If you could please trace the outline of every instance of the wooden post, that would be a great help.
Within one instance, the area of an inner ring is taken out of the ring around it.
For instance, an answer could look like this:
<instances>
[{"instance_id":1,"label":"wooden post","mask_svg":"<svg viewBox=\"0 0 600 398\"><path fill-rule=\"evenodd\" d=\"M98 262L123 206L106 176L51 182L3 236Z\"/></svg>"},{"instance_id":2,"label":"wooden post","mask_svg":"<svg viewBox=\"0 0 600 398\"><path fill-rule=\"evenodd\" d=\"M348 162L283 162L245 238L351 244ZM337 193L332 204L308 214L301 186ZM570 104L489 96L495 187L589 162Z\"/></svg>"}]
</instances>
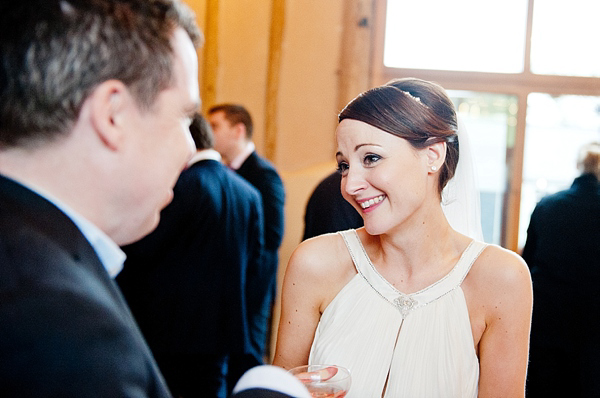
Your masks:
<instances>
[{"instance_id":1,"label":"wooden post","mask_svg":"<svg viewBox=\"0 0 600 398\"><path fill-rule=\"evenodd\" d=\"M203 50L203 70L201 82L201 88L202 108L203 114L207 114L209 108L215 104L216 100L216 92L218 64L218 35L219 13L219 0L207 0L206 7L205 32L205 42Z\"/></svg>"},{"instance_id":2,"label":"wooden post","mask_svg":"<svg viewBox=\"0 0 600 398\"><path fill-rule=\"evenodd\" d=\"M268 63L267 70L266 95L265 104L265 157L274 162L276 153L278 128L277 127L277 116L279 85L281 65L283 35L285 22L285 0L272 0Z\"/></svg>"},{"instance_id":3,"label":"wooden post","mask_svg":"<svg viewBox=\"0 0 600 398\"><path fill-rule=\"evenodd\" d=\"M371 52L373 21L374 16L373 9L373 0L346 0L346 7L344 7L343 26L341 44L339 74L338 105L339 111L352 99L360 93L370 88L371 70L370 66L372 58Z\"/></svg>"}]
</instances>

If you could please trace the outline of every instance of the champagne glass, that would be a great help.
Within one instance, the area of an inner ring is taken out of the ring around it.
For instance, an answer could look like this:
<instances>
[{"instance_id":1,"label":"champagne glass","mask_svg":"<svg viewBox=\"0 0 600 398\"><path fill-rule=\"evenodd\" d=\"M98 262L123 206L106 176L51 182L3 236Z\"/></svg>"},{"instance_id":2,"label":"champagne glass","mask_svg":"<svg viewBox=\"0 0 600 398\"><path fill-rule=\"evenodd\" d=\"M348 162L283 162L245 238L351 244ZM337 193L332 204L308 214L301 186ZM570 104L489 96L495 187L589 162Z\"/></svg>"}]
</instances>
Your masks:
<instances>
[{"instance_id":1,"label":"champagne glass","mask_svg":"<svg viewBox=\"0 0 600 398\"><path fill-rule=\"evenodd\" d=\"M345 397L349 390L351 383L351 376L349 370L343 367L335 365L304 365L289 370L289 372L301 381L305 386L313 398L341 398Z\"/></svg>"}]
</instances>

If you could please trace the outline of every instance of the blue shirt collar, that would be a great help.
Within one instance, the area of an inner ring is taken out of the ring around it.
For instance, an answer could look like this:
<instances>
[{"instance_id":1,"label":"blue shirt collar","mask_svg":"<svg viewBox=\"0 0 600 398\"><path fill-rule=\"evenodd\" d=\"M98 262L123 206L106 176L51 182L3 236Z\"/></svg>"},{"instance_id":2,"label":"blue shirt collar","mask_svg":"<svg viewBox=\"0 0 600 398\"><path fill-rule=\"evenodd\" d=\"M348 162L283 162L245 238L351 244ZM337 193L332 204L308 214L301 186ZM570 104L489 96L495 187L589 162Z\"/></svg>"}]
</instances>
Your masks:
<instances>
[{"instance_id":1,"label":"blue shirt collar","mask_svg":"<svg viewBox=\"0 0 600 398\"><path fill-rule=\"evenodd\" d=\"M110 237L93 224L57 198L39 188L34 187L29 184L18 181L20 183L52 203L71 219L81 232L93 248L109 275L113 278L117 276L122 269L126 256L124 252L119 247Z\"/></svg>"}]
</instances>

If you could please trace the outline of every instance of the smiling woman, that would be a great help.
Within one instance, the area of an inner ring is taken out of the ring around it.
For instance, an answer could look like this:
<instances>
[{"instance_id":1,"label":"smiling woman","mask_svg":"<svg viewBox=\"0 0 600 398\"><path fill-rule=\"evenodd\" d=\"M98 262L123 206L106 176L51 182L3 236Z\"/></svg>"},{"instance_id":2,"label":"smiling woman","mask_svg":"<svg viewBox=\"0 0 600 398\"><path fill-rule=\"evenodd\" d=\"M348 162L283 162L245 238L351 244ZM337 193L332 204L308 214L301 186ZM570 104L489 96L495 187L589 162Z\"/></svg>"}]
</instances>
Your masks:
<instances>
[{"instance_id":1,"label":"smiling woman","mask_svg":"<svg viewBox=\"0 0 600 398\"><path fill-rule=\"evenodd\" d=\"M293 253L285 275L282 297L282 312L274 364L290 368L308 363L338 365L351 369L352 385L347 397L482 397L502 394L507 397L523 397L527 363L528 341L532 302L530 277L526 265L515 253L476 240L453 229L442 210L442 190L454 176L459 158L460 144L455 110L444 90L435 83L410 78L396 80L363 93L349 103L339 116L340 122L336 131L338 168L342 176L341 189L344 197L363 216L364 228L319 236L303 242Z\"/></svg>"}]
</instances>

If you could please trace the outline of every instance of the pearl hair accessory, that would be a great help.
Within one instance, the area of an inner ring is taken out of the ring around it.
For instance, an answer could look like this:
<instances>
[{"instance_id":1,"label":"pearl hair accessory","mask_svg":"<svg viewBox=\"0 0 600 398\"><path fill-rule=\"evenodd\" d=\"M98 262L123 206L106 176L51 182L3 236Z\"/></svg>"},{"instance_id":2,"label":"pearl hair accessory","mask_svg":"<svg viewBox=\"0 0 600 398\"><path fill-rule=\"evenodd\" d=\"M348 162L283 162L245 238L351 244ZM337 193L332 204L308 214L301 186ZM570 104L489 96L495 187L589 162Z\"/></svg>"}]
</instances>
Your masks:
<instances>
[{"instance_id":1,"label":"pearl hair accessory","mask_svg":"<svg viewBox=\"0 0 600 398\"><path fill-rule=\"evenodd\" d=\"M413 95L409 92L408 91L400 90L401 92L411 98L422 106L426 108L430 108L428 106L421 101L421 98Z\"/></svg>"}]
</instances>

